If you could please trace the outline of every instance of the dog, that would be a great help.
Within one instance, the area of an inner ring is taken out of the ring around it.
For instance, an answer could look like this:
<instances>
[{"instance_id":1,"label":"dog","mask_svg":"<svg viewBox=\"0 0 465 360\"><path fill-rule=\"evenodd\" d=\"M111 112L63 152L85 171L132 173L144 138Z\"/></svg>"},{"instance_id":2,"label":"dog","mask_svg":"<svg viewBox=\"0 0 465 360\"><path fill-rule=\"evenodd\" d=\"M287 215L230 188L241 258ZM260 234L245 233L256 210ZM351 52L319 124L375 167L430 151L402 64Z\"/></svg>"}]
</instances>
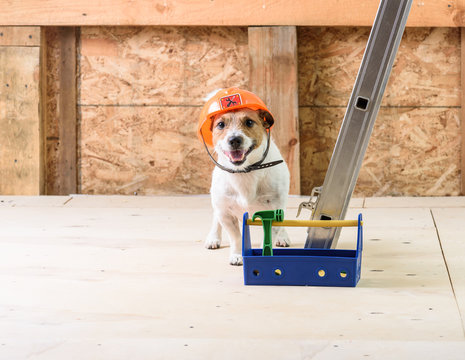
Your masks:
<instances>
[{"instance_id":1,"label":"dog","mask_svg":"<svg viewBox=\"0 0 465 360\"><path fill-rule=\"evenodd\" d=\"M231 265L242 265L242 240L240 228L242 217L245 211L251 214L261 210L285 209L288 197L290 177L288 168L278 148L270 135L271 128L274 122L274 118L263 103L256 95L240 89L234 88L221 91L216 95L221 108L221 102L228 105L227 101L236 100L235 104L224 107L209 118L210 134L209 140L217 155L216 166L213 172L210 192L213 211L213 219L212 226L205 243L206 248L215 249L220 248L223 228L230 239L230 256L229 261ZM276 246L288 247L290 243L287 233L283 227L274 227L272 237ZM200 115L202 120L205 115ZM243 102L237 105L239 101Z\"/></svg>"}]
</instances>

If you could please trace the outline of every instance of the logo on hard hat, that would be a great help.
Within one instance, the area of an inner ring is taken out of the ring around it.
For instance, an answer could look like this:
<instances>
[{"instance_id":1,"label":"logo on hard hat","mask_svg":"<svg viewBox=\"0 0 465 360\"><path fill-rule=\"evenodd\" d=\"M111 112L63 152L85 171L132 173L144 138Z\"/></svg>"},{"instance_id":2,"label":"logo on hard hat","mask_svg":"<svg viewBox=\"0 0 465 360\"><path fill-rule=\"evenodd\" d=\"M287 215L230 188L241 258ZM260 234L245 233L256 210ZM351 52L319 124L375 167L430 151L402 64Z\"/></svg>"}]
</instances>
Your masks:
<instances>
[{"instance_id":1,"label":"logo on hard hat","mask_svg":"<svg viewBox=\"0 0 465 360\"><path fill-rule=\"evenodd\" d=\"M242 101L240 95L241 94L235 94L220 98L220 100L221 108L224 109L239 105L242 105Z\"/></svg>"}]
</instances>

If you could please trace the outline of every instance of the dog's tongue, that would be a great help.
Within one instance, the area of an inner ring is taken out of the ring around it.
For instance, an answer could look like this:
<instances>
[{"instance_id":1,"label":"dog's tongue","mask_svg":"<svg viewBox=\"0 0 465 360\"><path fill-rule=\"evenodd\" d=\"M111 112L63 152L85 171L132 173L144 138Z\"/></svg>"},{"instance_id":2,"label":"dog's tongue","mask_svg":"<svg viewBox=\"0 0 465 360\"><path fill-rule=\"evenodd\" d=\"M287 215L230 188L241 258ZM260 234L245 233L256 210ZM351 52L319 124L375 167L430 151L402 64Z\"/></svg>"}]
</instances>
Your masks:
<instances>
[{"instance_id":1,"label":"dog's tongue","mask_svg":"<svg viewBox=\"0 0 465 360\"><path fill-rule=\"evenodd\" d=\"M233 163L234 162L242 161L244 157L245 151L243 150L232 150L234 151L227 152L227 155Z\"/></svg>"}]
</instances>

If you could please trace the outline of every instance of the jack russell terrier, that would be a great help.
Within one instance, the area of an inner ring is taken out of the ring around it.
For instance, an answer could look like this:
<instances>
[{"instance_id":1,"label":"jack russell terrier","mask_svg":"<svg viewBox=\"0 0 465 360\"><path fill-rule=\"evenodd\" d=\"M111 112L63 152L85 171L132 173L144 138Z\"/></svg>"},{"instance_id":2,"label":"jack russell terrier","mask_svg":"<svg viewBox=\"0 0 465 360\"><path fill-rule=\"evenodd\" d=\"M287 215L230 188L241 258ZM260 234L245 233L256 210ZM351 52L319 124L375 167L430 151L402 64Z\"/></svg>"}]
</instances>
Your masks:
<instances>
[{"instance_id":1,"label":"jack russell terrier","mask_svg":"<svg viewBox=\"0 0 465 360\"><path fill-rule=\"evenodd\" d=\"M202 110L199 121L198 134L212 160L216 166L213 172L211 187L211 198L213 209L213 223L204 245L209 249L216 249L220 247L223 228L228 235L230 242L230 265L242 265L240 225L244 212L254 213L262 210L285 209L289 190L289 170L270 134L274 121L273 117L261 99L251 92L236 88L227 88L219 91L207 101ZM273 240L276 246L288 247L290 243L286 230L282 227L273 227ZM217 154L217 161L210 153L208 147L212 147Z\"/></svg>"}]
</instances>

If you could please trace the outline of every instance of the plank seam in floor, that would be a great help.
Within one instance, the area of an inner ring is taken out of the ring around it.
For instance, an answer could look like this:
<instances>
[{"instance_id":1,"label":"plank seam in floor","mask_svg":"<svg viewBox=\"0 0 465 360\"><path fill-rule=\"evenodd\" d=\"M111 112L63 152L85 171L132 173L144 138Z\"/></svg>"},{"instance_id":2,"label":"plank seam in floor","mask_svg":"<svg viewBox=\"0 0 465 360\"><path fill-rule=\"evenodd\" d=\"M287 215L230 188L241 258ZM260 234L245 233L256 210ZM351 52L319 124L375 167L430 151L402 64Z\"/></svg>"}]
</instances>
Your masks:
<instances>
[{"instance_id":1,"label":"plank seam in floor","mask_svg":"<svg viewBox=\"0 0 465 360\"><path fill-rule=\"evenodd\" d=\"M63 206L66 206L72 199L73 201L73 197L69 197L63 204Z\"/></svg>"},{"instance_id":2,"label":"plank seam in floor","mask_svg":"<svg viewBox=\"0 0 465 360\"><path fill-rule=\"evenodd\" d=\"M434 215L432 209L429 209L433 222L436 232L441 252L444 262L449 280L452 291L457 308L461 321L463 334L465 338L465 334L464 319L457 298L453 282L451 277L449 268L444 252L439 232Z\"/></svg>"}]
</instances>

